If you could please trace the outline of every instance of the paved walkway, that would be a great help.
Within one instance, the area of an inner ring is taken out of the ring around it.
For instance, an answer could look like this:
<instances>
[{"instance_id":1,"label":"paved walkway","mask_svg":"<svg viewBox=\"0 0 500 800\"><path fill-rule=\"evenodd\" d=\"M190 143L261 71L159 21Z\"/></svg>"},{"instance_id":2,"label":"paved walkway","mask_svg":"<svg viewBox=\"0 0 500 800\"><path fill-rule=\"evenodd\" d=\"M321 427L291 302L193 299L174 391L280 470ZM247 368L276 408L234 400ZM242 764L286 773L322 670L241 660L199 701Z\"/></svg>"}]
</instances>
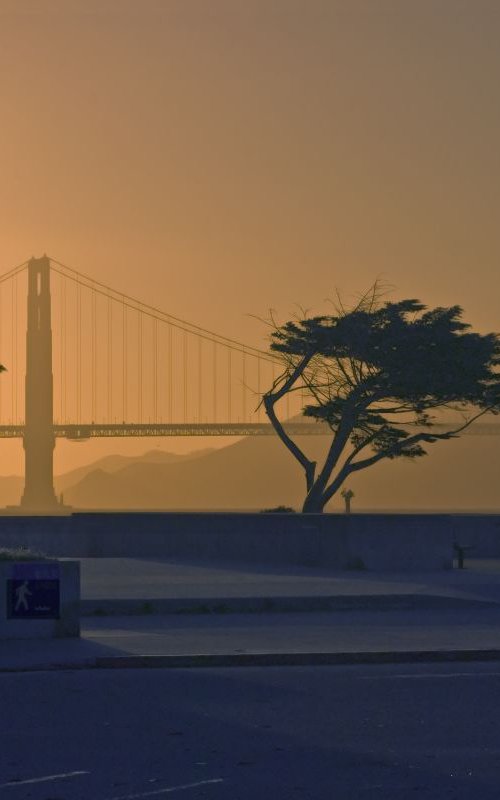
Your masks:
<instances>
[{"instance_id":1,"label":"paved walkway","mask_svg":"<svg viewBox=\"0 0 500 800\"><path fill-rule=\"evenodd\" d=\"M410 574L331 573L310 569L214 565L131 559L83 559L82 564L82 599L88 615L83 617L81 640L1 641L0 646L0 670L60 667L123 666L202 666L212 663L240 664L259 663L356 663L363 660L500 658L500 561L470 562L470 569L420 575ZM243 602L248 610L267 613L237 613ZM327 610L318 612L318 603L328 601ZM132 608L134 616L120 614L124 608Z\"/></svg>"},{"instance_id":2,"label":"paved walkway","mask_svg":"<svg viewBox=\"0 0 500 800\"><path fill-rule=\"evenodd\" d=\"M468 560L466 570L455 569L423 573L376 573L364 571L336 571L305 567L256 565L229 563L208 564L201 562L155 559L109 558L81 559L82 597L85 601L104 599L144 599L208 597L299 596L361 595L398 594L404 593L435 594L493 600L500 603L500 560Z\"/></svg>"},{"instance_id":3,"label":"paved walkway","mask_svg":"<svg viewBox=\"0 0 500 800\"><path fill-rule=\"evenodd\" d=\"M437 658L467 659L500 658L500 608L467 611L383 612L359 611L299 614L194 615L190 616L112 617L84 621L81 640L2 641L0 653L0 670L59 667L110 666L136 666L140 655L142 665L153 666L206 665L205 656L218 656L228 665L254 663L253 656L260 654L265 664L290 663L334 663L340 658L341 663L358 663L362 661L397 661L405 654L407 660L415 660L428 653L431 661Z\"/></svg>"}]
</instances>

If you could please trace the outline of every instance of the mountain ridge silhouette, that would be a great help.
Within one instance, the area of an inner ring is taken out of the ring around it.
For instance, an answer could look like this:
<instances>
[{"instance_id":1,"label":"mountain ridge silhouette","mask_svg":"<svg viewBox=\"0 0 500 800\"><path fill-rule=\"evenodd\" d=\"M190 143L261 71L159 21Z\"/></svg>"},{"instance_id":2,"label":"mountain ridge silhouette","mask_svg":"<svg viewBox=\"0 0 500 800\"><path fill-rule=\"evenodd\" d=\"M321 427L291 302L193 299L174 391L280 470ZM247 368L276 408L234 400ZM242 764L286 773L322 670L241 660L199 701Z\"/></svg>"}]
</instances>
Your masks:
<instances>
[{"instance_id":1,"label":"mountain ridge silhouette","mask_svg":"<svg viewBox=\"0 0 500 800\"><path fill-rule=\"evenodd\" d=\"M64 492L64 501L76 509L213 510L258 510L284 505L300 509L305 489L302 470L275 436L250 436L221 448L196 451L184 456L157 449L134 457L111 455L55 478L56 492ZM497 477L500 473L500 436L467 436L429 446L429 455L415 462L389 461L360 472L345 484L355 492L351 510L396 511L400 510L471 511L475 512L500 510ZM18 504L23 488L23 478L16 476L0 477L0 505ZM297 440L313 458L320 459L330 437L302 436ZM344 507L341 497L337 495L327 509L340 512Z\"/></svg>"}]
</instances>

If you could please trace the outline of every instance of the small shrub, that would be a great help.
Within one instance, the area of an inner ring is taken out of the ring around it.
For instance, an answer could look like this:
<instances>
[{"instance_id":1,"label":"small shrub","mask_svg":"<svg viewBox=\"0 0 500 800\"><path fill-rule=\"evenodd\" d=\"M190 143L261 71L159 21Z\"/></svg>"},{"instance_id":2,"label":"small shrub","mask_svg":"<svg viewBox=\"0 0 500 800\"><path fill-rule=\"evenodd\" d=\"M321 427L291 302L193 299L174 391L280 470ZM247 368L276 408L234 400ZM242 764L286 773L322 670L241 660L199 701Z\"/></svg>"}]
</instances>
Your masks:
<instances>
[{"instance_id":1,"label":"small shrub","mask_svg":"<svg viewBox=\"0 0 500 800\"><path fill-rule=\"evenodd\" d=\"M280 506L273 508L265 509L261 510L260 514L261 513L296 513L294 508L281 505Z\"/></svg>"},{"instance_id":2,"label":"small shrub","mask_svg":"<svg viewBox=\"0 0 500 800\"><path fill-rule=\"evenodd\" d=\"M48 557L44 554L40 552L21 545L16 548L0 548L0 561L31 561L48 560Z\"/></svg>"}]
</instances>

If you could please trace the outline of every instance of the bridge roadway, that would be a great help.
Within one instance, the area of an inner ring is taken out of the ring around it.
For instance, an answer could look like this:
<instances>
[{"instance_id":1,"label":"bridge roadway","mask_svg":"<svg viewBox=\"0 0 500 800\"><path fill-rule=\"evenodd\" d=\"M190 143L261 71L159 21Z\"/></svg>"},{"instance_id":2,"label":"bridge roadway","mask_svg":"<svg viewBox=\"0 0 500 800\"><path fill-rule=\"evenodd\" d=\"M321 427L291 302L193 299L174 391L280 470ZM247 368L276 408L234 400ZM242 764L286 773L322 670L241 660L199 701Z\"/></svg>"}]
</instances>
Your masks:
<instances>
[{"instance_id":1,"label":"bridge roadway","mask_svg":"<svg viewBox=\"0 0 500 800\"><path fill-rule=\"evenodd\" d=\"M111 424L101 423L95 424L53 424L54 435L58 438L64 438L72 440L81 440L98 437L141 437L196 436L236 436L259 435L274 435L274 430L269 423L115 423ZM292 423L285 426L286 431L292 435L324 435L329 433L329 429L325 426L312 423ZM25 429L24 425L1 425L0 430L0 438L23 438Z\"/></svg>"},{"instance_id":2,"label":"bridge roadway","mask_svg":"<svg viewBox=\"0 0 500 800\"><path fill-rule=\"evenodd\" d=\"M224 436L275 435L274 430L269 423L223 423L125 423L53 424L55 438L65 438L71 440L83 440L100 437L127 437ZM302 435L329 435L330 431L327 426L315 423L295 422L284 425L286 432L292 436ZM463 432L463 435L500 435L500 423L478 423ZM23 423L15 425L0 425L0 438L23 438L25 430ZM452 427L451 425L436 424L433 431L440 433Z\"/></svg>"}]
</instances>

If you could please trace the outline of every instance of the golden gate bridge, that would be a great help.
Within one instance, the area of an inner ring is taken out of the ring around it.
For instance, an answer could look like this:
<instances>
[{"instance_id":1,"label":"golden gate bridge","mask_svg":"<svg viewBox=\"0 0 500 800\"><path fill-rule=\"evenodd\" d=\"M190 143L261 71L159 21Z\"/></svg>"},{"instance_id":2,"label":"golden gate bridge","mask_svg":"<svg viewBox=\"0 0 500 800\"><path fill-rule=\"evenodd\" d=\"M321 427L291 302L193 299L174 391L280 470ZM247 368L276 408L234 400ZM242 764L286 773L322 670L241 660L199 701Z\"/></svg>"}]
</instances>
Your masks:
<instances>
[{"instance_id":1,"label":"golden gate bridge","mask_svg":"<svg viewBox=\"0 0 500 800\"><path fill-rule=\"evenodd\" d=\"M0 438L22 438L25 452L25 487L20 506L31 512L56 510L58 505L53 486L53 451L58 437L81 441L94 437L171 436L238 436L275 434L271 425L266 423L259 399L285 367L275 355L194 325L106 285L48 256L31 259L0 276L0 360L8 369L0 377ZM296 421L305 403L304 387L280 400L280 414L290 435L329 434L327 426ZM476 425L469 432L498 433L498 425Z\"/></svg>"},{"instance_id":2,"label":"golden gate bridge","mask_svg":"<svg viewBox=\"0 0 500 800\"><path fill-rule=\"evenodd\" d=\"M53 487L53 451L57 437L81 441L93 437L164 436L233 436L273 434L259 403L263 391L267 390L284 366L273 354L194 325L106 285L48 256L31 259L0 276L0 359L9 370L0 377L0 437L22 437L25 454L25 489L21 504L28 510L48 510L58 506ZM289 420L301 412L304 393L291 393L281 401L283 416ZM295 433L324 433L321 425L288 422L287 429Z\"/></svg>"}]
</instances>

